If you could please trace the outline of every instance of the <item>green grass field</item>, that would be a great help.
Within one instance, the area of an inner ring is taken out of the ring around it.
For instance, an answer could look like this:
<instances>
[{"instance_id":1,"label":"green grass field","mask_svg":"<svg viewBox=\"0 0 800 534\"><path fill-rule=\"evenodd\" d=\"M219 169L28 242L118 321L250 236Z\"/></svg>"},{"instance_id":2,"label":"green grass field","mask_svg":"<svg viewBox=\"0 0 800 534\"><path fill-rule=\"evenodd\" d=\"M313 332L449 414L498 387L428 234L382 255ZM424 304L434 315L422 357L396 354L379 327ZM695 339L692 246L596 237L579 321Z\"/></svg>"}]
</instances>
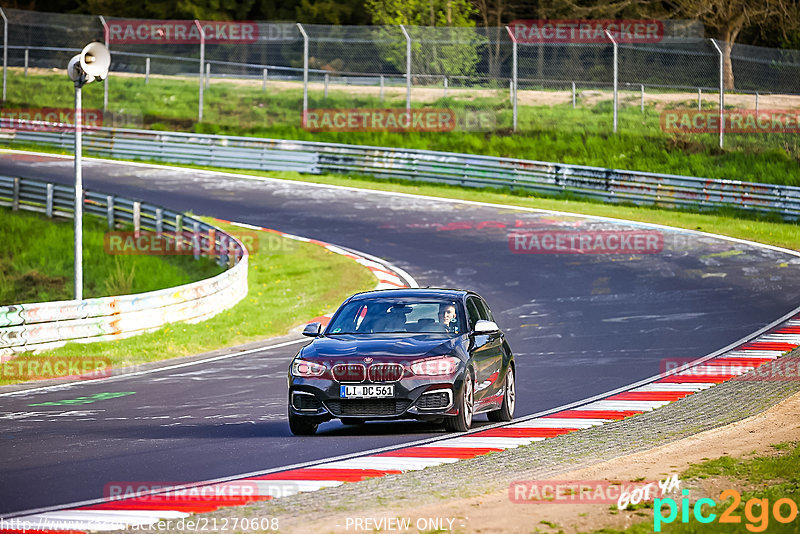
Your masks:
<instances>
[{"instance_id":1,"label":"green grass field","mask_svg":"<svg viewBox=\"0 0 800 534\"><path fill-rule=\"evenodd\" d=\"M74 292L73 265L73 220L49 219L42 215L25 212L13 212L5 207L0 210L0 305L73 299ZM105 220L87 215L84 219L84 298L146 292L181 285L216 275L224 270L210 261L195 261L191 256L109 255L104 248L104 237L107 227Z\"/></svg>"},{"instance_id":2,"label":"green grass field","mask_svg":"<svg viewBox=\"0 0 800 534\"><path fill-rule=\"evenodd\" d=\"M105 125L349 143L462 152L696 176L795 185L800 185L800 145L795 134L728 134L725 150L719 148L717 134L690 135L666 133L661 130L659 119L661 109L647 106L643 115L636 105L621 106L619 117L619 135L611 133L611 103L606 101L573 109L568 105L519 105L519 133L511 132L511 105L507 96L471 98L453 91L453 96L436 98L414 107L450 108L455 110L480 109L496 116L497 132L310 132L301 127L302 93L300 84L281 84L262 93L260 84L215 80L205 92L204 122L197 123L198 81L175 78L152 78L146 86L143 77L111 74L108 112ZM18 69L12 69L9 76L7 109L53 107L70 109L73 105L73 88L61 74L30 75L25 79ZM376 95L354 94L333 86L325 99L321 91L310 91L309 108L405 108L405 97L393 96L381 102ZM90 84L84 90L84 108L102 108L102 84ZM690 100L676 106L690 108L696 105Z\"/></svg>"}]
</instances>

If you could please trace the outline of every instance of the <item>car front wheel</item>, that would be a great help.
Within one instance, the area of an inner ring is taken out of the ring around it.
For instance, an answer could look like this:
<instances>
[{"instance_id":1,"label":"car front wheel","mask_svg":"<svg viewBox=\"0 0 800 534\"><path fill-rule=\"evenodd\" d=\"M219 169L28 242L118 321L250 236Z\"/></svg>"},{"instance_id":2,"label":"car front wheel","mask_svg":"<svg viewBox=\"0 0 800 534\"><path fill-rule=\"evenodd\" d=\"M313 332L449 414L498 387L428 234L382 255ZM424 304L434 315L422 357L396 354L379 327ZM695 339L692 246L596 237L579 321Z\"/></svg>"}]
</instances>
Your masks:
<instances>
[{"instance_id":1,"label":"car front wheel","mask_svg":"<svg viewBox=\"0 0 800 534\"><path fill-rule=\"evenodd\" d=\"M505 392L502 404L500 409L486 413L488 418L491 422L497 422L512 421L515 407L515 397L516 393L515 386L515 380L513 368L509 364L505 382Z\"/></svg>"},{"instance_id":2,"label":"car front wheel","mask_svg":"<svg viewBox=\"0 0 800 534\"><path fill-rule=\"evenodd\" d=\"M458 415L449 417L445 421L445 426L448 431L465 432L471 428L474 409L474 388L471 374L468 371L465 376L460 397L457 403Z\"/></svg>"},{"instance_id":3,"label":"car front wheel","mask_svg":"<svg viewBox=\"0 0 800 534\"><path fill-rule=\"evenodd\" d=\"M314 423L310 421L305 417L295 415L290 412L289 415L289 427L292 434L299 436L306 436L315 434L318 427L318 423Z\"/></svg>"}]
</instances>

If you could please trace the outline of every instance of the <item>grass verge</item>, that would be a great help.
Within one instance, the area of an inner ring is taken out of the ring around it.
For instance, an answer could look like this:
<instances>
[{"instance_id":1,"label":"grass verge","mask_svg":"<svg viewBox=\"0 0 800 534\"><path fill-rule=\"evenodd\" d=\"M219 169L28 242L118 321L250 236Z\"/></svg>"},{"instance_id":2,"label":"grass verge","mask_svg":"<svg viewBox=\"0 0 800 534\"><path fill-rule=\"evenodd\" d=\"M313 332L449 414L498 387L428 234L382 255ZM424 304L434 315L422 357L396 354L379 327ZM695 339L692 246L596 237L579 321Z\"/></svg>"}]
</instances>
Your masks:
<instances>
[{"instance_id":1,"label":"grass verge","mask_svg":"<svg viewBox=\"0 0 800 534\"><path fill-rule=\"evenodd\" d=\"M73 221L64 219L48 219L42 215L25 212L13 212L7 208L0 208L0 306L5 305L72 299L74 294L73 262ZM185 284L217 275L224 270L210 261L195 261L189 256L110 255L105 252L104 236L108 229L105 220L87 214L84 218L83 244L84 296L88 298L146 292Z\"/></svg>"},{"instance_id":2,"label":"grass verge","mask_svg":"<svg viewBox=\"0 0 800 534\"><path fill-rule=\"evenodd\" d=\"M582 102L576 110L570 104L518 105L519 132L511 131L511 106L506 91L497 91L497 96L481 96L475 91L453 90L448 97L438 96L414 103L415 107L447 108L459 113L476 110L489 115L497 126L494 132L465 131L396 133L375 131L357 132L309 132L301 126L303 92L300 83L275 83L264 93L258 81L216 80L205 90L204 122L197 123L198 81L179 78L152 78L147 86L141 76L113 75L104 125L235 135L241 135L452 151L714 178L800 185L800 143L796 135L776 133L727 134L725 149L720 149L717 134L681 134L664 132L661 126L661 110L669 108L696 109L696 104L688 93L686 102L648 105L642 113L637 106L626 105L619 109L619 134L611 132L611 102ZM3 106L11 110L52 107L71 109L73 95L62 74L51 73L23 76L19 69L10 69L8 101ZM394 94L381 101L376 94L332 88L326 98L319 89L309 92L309 108L405 108L405 95ZM84 107L102 109L103 93L99 86L89 86L84 92Z\"/></svg>"},{"instance_id":3,"label":"grass verge","mask_svg":"<svg viewBox=\"0 0 800 534\"><path fill-rule=\"evenodd\" d=\"M167 325L156 331L120 340L87 344L71 343L61 348L35 355L25 354L18 357L15 361L61 358L68 359L90 356L94 358L108 358L114 368L124 367L181 356L191 355L284 334L294 325L331 311L345 298L352 293L373 288L376 281L369 270L343 256L335 254L320 246L291 240L263 232L258 249L249 259L248 284L249 294L237 305L216 315L213 319L196 324L176 323ZM210 222L234 234L240 233L242 228L206 219ZM19 382L24 380L0 380L0 385Z\"/></svg>"}]
</instances>

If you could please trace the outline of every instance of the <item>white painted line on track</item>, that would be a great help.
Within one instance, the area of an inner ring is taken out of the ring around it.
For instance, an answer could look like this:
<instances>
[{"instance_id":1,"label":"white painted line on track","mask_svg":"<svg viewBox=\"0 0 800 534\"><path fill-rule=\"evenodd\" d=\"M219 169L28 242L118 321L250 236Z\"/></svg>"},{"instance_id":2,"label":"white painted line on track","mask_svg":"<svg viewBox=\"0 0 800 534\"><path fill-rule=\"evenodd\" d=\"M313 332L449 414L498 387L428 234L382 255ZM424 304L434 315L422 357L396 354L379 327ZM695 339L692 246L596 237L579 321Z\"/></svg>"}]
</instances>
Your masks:
<instances>
[{"instance_id":1,"label":"white painted line on track","mask_svg":"<svg viewBox=\"0 0 800 534\"><path fill-rule=\"evenodd\" d=\"M218 356L162 367L127 373L99 379L75 381L64 384L59 384L4 393L0 393L0 397L11 396L23 396L29 393L65 389L81 385L102 383L155 373L165 371L169 371L181 368L233 358L268 350L285 347L303 342L308 342L308 338L301 338L262 347L240 351L235 353Z\"/></svg>"},{"instance_id":2,"label":"white painted line on track","mask_svg":"<svg viewBox=\"0 0 800 534\"><path fill-rule=\"evenodd\" d=\"M604 410L613 411L621 411L640 410L649 411L670 403L673 401L635 401L613 400L607 401L598 401L576 408L577 411Z\"/></svg>"},{"instance_id":3,"label":"white painted line on track","mask_svg":"<svg viewBox=\"0 0 800 534\"><path fill-rule=\"evenodd\" d=\"M454 463L459 460L456 458L422 458L368 456L336 462L327 463L323 466L327 469L368 469L391 470L419 470L431 466L439 465L445 463Z\"/></svg>"},{"instance_id":4,"label":"white painted line on track","mask_svg":"<svg viewBox=\"0 0 800 534\"><path fill-rule=\"evenodd\" d=\"M733 351L725 354L724 357L729 358L755 358L776 359L782 355L784 351L775 351L753 350L742 350L740 351Z\"/></svg>"},{"instance_id":5,"label":"white painted line on track","mask_svg":"<svg viewBox=\"0 0 800 534\"><path fill-rule=\"evenodd\" d=\"M292 495L302 492L314 491L325 488L337 487L345 483L337 480L290 480L271 479L267 480L247 480L248 484L253 483L256 485L259 496L270 496L276 498Z\"/></svg>"},{"instance_id":6,"label":"white painted line on track","mask_svg":"<svg viewBox=\"0 0 800 534\"><path fill-rule=\"evenodd\" d=\"M606 423L610 420L605 419L587 418L541 418L512 424L502 428L552 428L556 429L565 428L588 428L601 425Z\"/></svg>"},{"instance_id":7,"label":"white painted line on track","mask_svg":"<svg viewBox=\"0 0 800 534\"><path fill-rule=\"evenodd\" d=\"M653 383L632 389L631 392L672 392L676 391L695 392L704 390L717 384L715 383Z\"/></svg>"}]
</instances>

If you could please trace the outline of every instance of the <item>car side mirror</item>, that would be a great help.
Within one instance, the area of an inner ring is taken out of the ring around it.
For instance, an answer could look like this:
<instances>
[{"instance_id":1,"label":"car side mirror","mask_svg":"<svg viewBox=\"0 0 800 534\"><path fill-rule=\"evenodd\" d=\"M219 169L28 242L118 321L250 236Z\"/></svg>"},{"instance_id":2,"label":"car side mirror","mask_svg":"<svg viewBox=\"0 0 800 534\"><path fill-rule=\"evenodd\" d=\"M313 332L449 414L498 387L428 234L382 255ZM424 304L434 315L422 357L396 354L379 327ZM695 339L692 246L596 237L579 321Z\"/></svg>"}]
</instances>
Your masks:
<instances>
[{"instance_id":1,"label":"car side mirror","mask_svg":"<svg viewBox=\"0 0 800 534\"><path fill-rule=\"evenodd\" d=\"M322 329L322 324L318 322L314 322L307 324L302 332L304 336L314 337L318 337L321 333Z\"/></svg>"},{"instance_id":2,"label":"car side mirror","mask_svg":"<svg viewBox=\"0 0 800 534\"><path fill-rule=\"evenodd\" d=\"M474 332L477 334L489 334L496 333L500 330L498 326L495 322L486 320L478 320L475 325Z\"/></svg>"}]
</instances>

